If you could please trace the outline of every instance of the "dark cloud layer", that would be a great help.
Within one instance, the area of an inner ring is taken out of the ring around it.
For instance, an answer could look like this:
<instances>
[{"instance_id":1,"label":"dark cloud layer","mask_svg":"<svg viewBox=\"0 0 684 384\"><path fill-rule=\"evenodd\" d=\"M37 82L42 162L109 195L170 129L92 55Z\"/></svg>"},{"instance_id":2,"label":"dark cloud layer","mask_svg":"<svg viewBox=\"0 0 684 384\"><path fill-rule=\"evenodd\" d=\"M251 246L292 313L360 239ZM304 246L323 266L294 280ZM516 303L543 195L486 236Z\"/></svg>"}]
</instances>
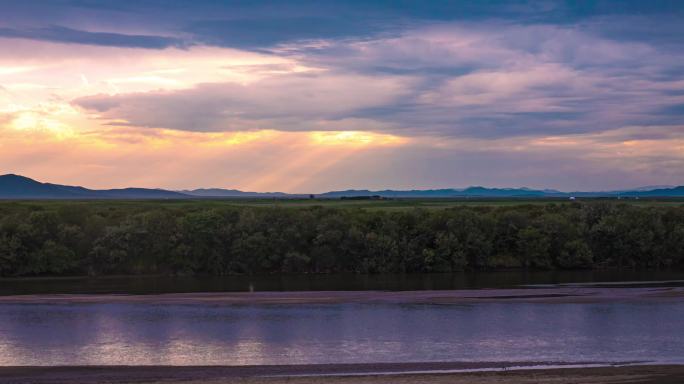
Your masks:
<instances>
[{"instance_id":1,"label":"dark cloud layer","mask_svg":"<svg viewBox=\"0 0 684 384\"><path fill-rule=\"evenodd\" d=\"M663 0L527 1L520 0L460 1L359 0L317 1L176 1L146 0L133 2L77 0L33 1L1 1L0 37L32 39L77 44L160 49L208 45L254 51L288 58L319 73L266 76L248 85L226 81L170 91L109 95L95 95L75 100L74 104L119 124L196 131L213 131L264 128L284 130L337 129L385 130L408 135L422 134L489 138L575 134L615 130L627 126L669 126L679 130L684 102L684 46L684 2Z\"/></svg>"},{"instance_id":2,"label":"dark cloud layer","mask_svg":"<svg viewBox=\"0 0 684 384\"><path fill-rule=\"evenodd\" d=\"M63 43L107 46L136 48L159 49L174 47L180 48L187 45L181 40L176 38L159 36L122 34L118 33L91 32L56 26L51 26L42 28L26 29L0 28L0 37L9 38L19 38L48 41Z\"/></svg>"},{"instance_id":3,"label":"dark cloud layer","mask_svg":"<svg viewBox=\"0 0 684 384\"><path fill-rule=\"evenodd\" d=\"M115 36L99 35L79 35L91 32L95 34L103 26L109 30L118 27L167 32L163 36L173 35L184 42L161 40L143 40L139 44L122 36L125 46L140 46L156 48L197 42L201 43L258 50L266 49L278 44L304 40L356 38L371 37L381 34L398 34L407 27L444 22L481 22L487 20L501 20L522 25L564 25L579 24L611 39L645 41L681 45L681 35L684 29L680 21L684 11L684 7L678 0L612 0L560 1L501 0L463 1L439 0L426 1L404 0L273 0L251 1L241 0L225 1L203 0L188 1L144 0L132 2L113 0L54 0L49 2L37 0L18 1L1 0L3 15L0 20L7 27L18 28L16 32L37 39L55 40L48 34L51 25L59 25L66 30L54 32L70 42L89 44L113 45L119 40ZM160 37L146 36L150 39L169 39ZM35 29L30 33L25 26L30 26Z\"/></svg>"}]
</instances>

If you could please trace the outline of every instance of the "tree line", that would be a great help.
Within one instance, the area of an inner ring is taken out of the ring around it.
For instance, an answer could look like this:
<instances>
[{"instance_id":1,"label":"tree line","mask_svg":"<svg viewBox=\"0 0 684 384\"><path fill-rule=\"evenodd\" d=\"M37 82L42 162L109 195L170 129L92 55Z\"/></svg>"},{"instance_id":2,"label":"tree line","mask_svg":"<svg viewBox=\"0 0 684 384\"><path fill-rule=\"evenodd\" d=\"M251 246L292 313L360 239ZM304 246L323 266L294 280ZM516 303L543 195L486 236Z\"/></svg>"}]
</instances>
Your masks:
<instances>
[{"instance_id":1,"label":"tree line","mask_svg":"<svg viewBox=\"0 0 684 384\"><path fill-rule=\"evenodd\" d=\"M443 209L412 209L401 211L319 207L299 208L193 205L117 204L113 203L5 204L0 207L0 276L151 274L187 275L194 274L327 273L342 272L365 273L407 273L520 268L534 269L643 268L684 267L684 206L638 206L604 202L570 204L458 207Z\"/></svg>"}]
</instances>

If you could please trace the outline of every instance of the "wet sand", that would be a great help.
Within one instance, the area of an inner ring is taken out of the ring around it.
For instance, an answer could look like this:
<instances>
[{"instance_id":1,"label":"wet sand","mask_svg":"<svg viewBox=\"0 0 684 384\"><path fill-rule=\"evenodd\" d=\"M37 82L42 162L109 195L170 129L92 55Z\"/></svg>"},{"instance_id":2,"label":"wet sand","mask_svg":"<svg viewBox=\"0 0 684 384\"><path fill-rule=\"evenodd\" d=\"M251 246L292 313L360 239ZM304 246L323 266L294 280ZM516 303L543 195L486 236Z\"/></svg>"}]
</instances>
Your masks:
<instances>
[{"instance_id":1,"label":"wet sand","mask_svg":"<svg viewBox=\"0 0 684 384\"><path fill-rule=\"evenodd\" d=\"M92 303L184 304L235 305L268 304L274 305L291 304L339 304L354 303L375 304L379 303L396 304L457 304L501 302L572 303L582 303L624 301L667 300L678 301L684 299L684 287L639 287L635 288L555 287L549 288L498 289L467 290L411 291L307 291L285 292L230 292L208 293L181 293L146 295L108 294L51 294L0 296L0 304L67 304Z\"/></svg>"},{"instance_id":2,"label":"wet sand","mask_svg":"<svg viewBox=\"0 0 684 384\"><path fill-rule=\"evenodd\" d=\"M684 380L684 365L654 365L586 368L565 368L518 370L483 372L440 373L435 372L392 374L386 373L401 371L429 371L451 369L473 369L502 365L489 363L409 363L399 364L338 365L217 367L36 367L0 367L0 383L22 383L45 384L77 383L90 384L108 383L112 384L129 383L169 383L174 382L193 383L295 384L317 384L321 383L356 384L422 383L427 384L523 384L542 383L565 384L577 383L592 384L626 383L657 384L681 384ZM342 375L334 376L297 376L321 373L331 374L336 372ZM344 376L358 370L360 375ZM375 374L363 374L370 371Z\"/></svg>"}]
</instances>

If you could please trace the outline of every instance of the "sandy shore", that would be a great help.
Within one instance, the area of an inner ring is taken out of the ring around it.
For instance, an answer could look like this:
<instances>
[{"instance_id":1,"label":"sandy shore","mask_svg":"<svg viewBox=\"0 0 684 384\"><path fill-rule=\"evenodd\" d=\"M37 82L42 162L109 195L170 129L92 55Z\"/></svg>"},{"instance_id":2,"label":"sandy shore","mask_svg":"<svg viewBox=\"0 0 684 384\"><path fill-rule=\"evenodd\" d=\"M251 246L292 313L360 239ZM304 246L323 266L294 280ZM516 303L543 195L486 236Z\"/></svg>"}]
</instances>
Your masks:
<instances>
[{"instance_id":1,"label":"sandy shore","mask_svg":"<svg viewBox=\"0 0 684 384\"><path fill-rule=\"evenodd\" d=\"M109 303L175 304L245 305L250 304L322 304L367 303L430 304L457 304L499 302L581 303L620 301L684 300L684 287L593 288L585 287L555 287L553 288L461 290L419 291L329 291L263 292L182 293L149 295L103 294L59 294L0 296L0 303L44 304Z\"/></svg>"},{"instance_id":2,"label":"sandy shore","mask_svg":"<svg viewBox=\"0 0 684 384\"><path fill-rule=\"evenodd\" d=\"M405 364L330 365L295 366L202 367L0 367L0 383L22 383L45 384L75 383L92 384L107 383L111 384L128 383L162 383L181 382L185 383L304 384L335 383L340 384L382 384L386 383L463 384L523 384L542 383L565 384L575 383L594 384L604 383L681 384L684 380L684 365L638 366L513 370L490 372L439 373L439 370L483 368L502 365L487 363L409 363ZM338 372L338 376L315 376L318 373L328 374ZM387 372L428 371L420 373L389 373ZM360 375L344 376L357 370Z\"/></svg>"}]
</instances>

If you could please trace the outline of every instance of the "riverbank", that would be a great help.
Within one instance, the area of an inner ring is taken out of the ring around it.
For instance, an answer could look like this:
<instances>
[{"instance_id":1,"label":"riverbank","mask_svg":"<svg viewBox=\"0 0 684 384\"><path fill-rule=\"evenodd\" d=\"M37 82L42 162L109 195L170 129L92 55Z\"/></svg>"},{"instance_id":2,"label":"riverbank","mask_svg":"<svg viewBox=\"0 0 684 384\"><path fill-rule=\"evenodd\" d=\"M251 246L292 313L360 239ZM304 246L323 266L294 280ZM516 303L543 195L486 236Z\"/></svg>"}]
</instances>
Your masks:
<instances>
[{"instance_id":1,"label":"riverbank","mask_svg":"<svg viewBox=\"0 0 684 384\"><path fill-rule=\"evenodd\" d=\"M327 365L293 366L200 367L157 366L147 367L0 367L0 383L60 384L77 382L85 384L96 384L141 383L156 384L176 382L194 383L293 384L316 384L325 383L348 384L447 384L524 384L541 383L568 384L572 383L595 384L637 383L642 384L681 384L684 380L684 365L648 365L509 370L470 372L443 372L447 370L496 369L516 363L409 363L401 364Z\"/></svg>"},{"instance_id":2,"label":"riverbank","mask_svg":"<svg viewBox=\"0 0 684 384\"><path fill-rule=\"evenodd\" d=\"M461 290L423 291L341 291L247 292L191 293L178 293L147 295L105 294L53 294L0 296L0 304L104 304L108 303L141 304L174 304L178 305L195 304L224 305L270 305L297 304L346 304L350 303L367 304L457 304L503 302L570 303L586 303L628 301L667 301L684 299L684 287L597 288L593 287L556 287L548 288Z\"/></svg>"}]
</instances>

